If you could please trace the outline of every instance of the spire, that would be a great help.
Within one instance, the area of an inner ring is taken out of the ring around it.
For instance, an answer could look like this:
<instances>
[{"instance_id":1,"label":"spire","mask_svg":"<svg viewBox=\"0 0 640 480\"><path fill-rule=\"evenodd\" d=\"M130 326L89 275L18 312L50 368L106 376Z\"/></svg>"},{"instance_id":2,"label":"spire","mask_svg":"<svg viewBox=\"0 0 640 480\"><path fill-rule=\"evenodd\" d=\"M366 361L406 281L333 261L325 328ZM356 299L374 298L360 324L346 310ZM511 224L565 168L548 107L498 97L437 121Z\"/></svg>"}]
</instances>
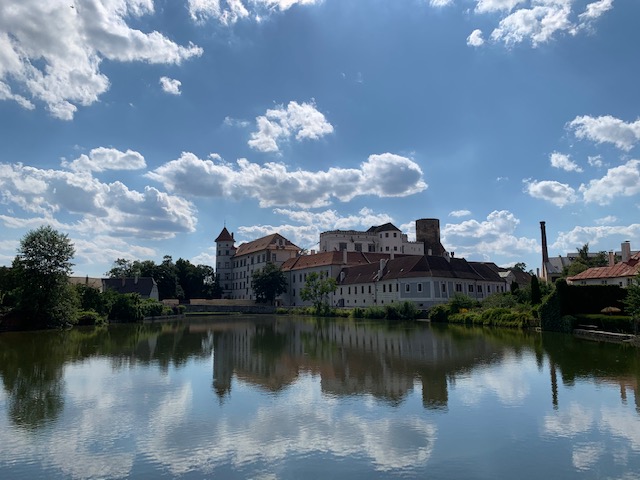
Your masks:
<instances>
[{"instance_id":1,"label":"spire","mask_svg":"<svg viewBox=\"0 0 640 480\"><path fill-rule=\"evenodd\" d=\"M221 232L215 240L215 242L225 241L229 241L234 242L234 240L233 235L229 233L229 232L225 226Z\"/></svg>"}]
</instances>

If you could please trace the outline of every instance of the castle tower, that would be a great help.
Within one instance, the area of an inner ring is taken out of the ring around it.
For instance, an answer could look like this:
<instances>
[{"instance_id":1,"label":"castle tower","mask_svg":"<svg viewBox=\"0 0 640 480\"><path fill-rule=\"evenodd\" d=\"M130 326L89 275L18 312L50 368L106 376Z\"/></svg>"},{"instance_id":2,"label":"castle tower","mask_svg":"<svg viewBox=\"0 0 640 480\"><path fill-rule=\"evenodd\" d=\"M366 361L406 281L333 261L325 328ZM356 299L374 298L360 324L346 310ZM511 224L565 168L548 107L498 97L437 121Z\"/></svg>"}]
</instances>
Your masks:
<instances>
[{"instance_id":1,"label":"castle tower","mask_svg":"<svg viewBox=\"0 0 640 480\"><path fill-rule=\"evenodd\" d=\"M232 258L235 254L236 249L234 245L235 241L232 234L224 227L221 232L215 240L216 244L216 275L220 285L223 290L222 298L228 298L231 293L233 286L233 267Z\"/></svg>"},{"instance_id":2,"label":"castle tower","mask_svg":"<svg viewBox=\"0 0 640 480\"><path fill-rule=\"evenodd\" d=\"M420 219L416 221L416 241L424 243L424 252L427 256L429 254L437 256L445 256L446 252L440 241L440 223L438 219Z\"/></svg>"}]
</instances>

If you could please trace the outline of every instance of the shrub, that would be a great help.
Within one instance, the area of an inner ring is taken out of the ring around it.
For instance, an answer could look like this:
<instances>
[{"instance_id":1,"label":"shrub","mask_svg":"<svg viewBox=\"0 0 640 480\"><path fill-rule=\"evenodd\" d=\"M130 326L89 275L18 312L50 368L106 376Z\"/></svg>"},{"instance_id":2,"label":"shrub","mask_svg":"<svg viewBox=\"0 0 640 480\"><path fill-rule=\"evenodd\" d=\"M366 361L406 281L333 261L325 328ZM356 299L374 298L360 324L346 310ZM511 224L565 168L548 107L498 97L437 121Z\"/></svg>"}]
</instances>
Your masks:
<instances>
[{"instance_id":1,"label":"shrub","mask_svg":"<svg viewBox=\"0 0 640 480\"><path fill-rule=\"evenodd\" d=\"M86 310L78 312L77 321L78 325L86 326L91 325L103 325L107 323L106 319L102 316L96 312L92 310Z\"/></svg>"},{"instance_id":2,"label":"shrub","mask_svg":"<svg viewBox=\"0 0 640 480\"><path fill-rule=\"evenodd\" d=\"M283 307L279 307L277 308L276 309L276 314L281 315L286 315L291 313L291 310L287 308Z\"/></svg>"},{"instance_id":3,"label":"shrub","mask_svg":"<svg viewBox=\"0 0 640 480\"><path fill-rule=\"evenodd\" d=\"M163 304L152 299L145 299L141 304L142 313L144 317L150 317L161 316L163 313L163 308L164 308Z\"/></svg>"},{"instance_id":4,"label":"shrub","mask_svg":"<svg viewBox=\"0 0 640 480\"><path fill-rule=\"evenodd\" d=\"M332 309L327 312L326 316L333 316L343 318L347 318L351 316L352 310L346 309Z\"/></svg>"},{"instance_id":5,"label":"shrub","mask_svg":"<svg viewBox=\"0 0 640 480\"><path fill-rule=\"evenodd\" d=\"M385 312L384 308L376 306L367 307L365 311L365 316L366 318L377 319L384 319L385 317Z\"/></svg>"},{"instance_id":6,"label":"shrub","mask_svg":"<svg viewBox=\"0 0 640 480\"><path fill-rule=\"evenodd\" d=\"M394 304L386 305L384 309L385 313L385 317L390 320L403 320L414 319L418 316L418 311L413 302L405 301L400 303Z\"/></svg>"},{"instance_id":7,"label":"shrub","mask_svg":"<svg viewBox=\"0 0 640 480\"><path fill-rule=\"evenodd\" d=\"M360 307L355 307L351 312L351 316L354 318L364 318L365 316L365 309L364 309Z\"/></svg>"},{"instance_id":8,"label":"shrub","mask_svg":"<svg viewBox=\"0 0 640 480\"><path fill-rule=\"evenodd\" d=\"M144 317L142 307L140 296L134 293L129 294L117 294L114 300L109 316L109 320L115 320L125 322L135 322L142 321Z\"/></svg>"},{"instance_id":9,"label":"shrub","mask_svg":"<svg viewBox=\"0 0 640 480\"><path fill-rule=\"evenodd\" d=\"M447 322L450 312L449 306L445 304L436 305L429 310L429 317L432 322Z\"/></svg>"},{"instance_id":10,"label":"shrub","mask_svg":"<svg viewBox=\"0 0 640 480\"><path fill-rule=\"evenodd\" d=\"M516 296L510 293L495 293L485 298L481 303L481 308L515 308L518 304L518 300Z\"/></svg>"},{"instance_id":11,"label":"shrub","mask_svg":"<svg viewBox=\"0 0 640 480\"><path fill-rule=\"evenodd\" d=\"M466 295L460 293L456 293L448 302L450 313L457 313L466 310L472 309L478 305L478 301Z\"/></svg>"}]
</instances>

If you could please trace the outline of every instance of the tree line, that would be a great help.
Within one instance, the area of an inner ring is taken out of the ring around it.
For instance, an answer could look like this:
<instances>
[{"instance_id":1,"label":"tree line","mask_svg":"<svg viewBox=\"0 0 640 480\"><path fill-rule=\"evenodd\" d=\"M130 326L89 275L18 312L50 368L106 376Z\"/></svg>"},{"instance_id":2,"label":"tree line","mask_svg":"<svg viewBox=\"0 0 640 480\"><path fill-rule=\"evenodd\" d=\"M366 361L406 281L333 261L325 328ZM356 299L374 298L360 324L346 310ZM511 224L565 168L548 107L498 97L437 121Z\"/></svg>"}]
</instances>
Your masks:
<instances>
[{"instance_id":1,"label":"tree line","mask_svg":"<svg viewBox=\"0 0 640 480\"><path fill-rule=\"evenodd\" d=\"M155 300L141 298L136 294L120 294L114 290L101 291L86 285L72 285L69 280L72 271L75 248L68 236L47 225L27 233L21 240L11 267L0 267L0 328L25 329L35 329L80 324L96 324L111 320L122 321L138 321L147 316L155 316L173 313L172 309ZM176 299L184 301L194 298L213 298L221 293L213 268L205 265L194 265L187 260L179 259L174 263L171 256L166 256L158 266L151 260L135 260L117 259L105 276L113 278L142 276L152 277L157 282L160 299Z\"/></svg>"}]
</instances>

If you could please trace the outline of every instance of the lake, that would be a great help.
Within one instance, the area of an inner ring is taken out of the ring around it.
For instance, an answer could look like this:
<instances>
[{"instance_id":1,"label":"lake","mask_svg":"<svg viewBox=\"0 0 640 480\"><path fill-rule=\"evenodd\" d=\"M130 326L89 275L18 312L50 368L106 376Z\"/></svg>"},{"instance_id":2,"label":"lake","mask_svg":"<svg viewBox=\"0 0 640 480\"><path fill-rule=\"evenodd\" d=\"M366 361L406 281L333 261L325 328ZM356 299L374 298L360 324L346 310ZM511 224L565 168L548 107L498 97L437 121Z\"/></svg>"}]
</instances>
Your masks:
<instances>
[{"instance_id":1,"label":"lake","mask_svg":"<svg viewBox=\"0 0 640 480\"><path fill-rule=\"evenodd\" d=\"M640 350L627 346L589 342L567 335L447 326L268 316L216 316L171 323L115 325L108 328L0 334L0 479L71 479L164 478L203 479L422 478L443 479L640 478Z\"/></svg>"}]
</instances>

